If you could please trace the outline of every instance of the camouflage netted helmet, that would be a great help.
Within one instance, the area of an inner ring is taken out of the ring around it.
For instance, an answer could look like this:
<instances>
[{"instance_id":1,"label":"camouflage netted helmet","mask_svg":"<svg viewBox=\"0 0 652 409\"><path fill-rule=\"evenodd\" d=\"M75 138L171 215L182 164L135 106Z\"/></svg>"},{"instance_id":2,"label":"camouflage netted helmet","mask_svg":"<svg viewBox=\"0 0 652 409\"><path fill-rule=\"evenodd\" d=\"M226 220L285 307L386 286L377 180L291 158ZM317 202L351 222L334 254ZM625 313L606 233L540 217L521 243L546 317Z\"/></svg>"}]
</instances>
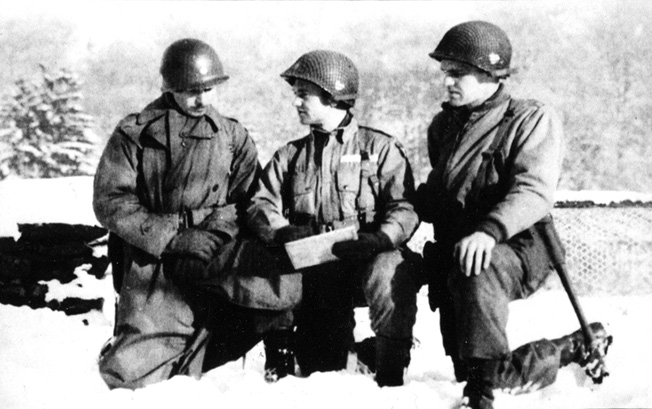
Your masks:
<instances>
[{"instance_id":1,"label":"camouflage netted helmet","mask_svg":"<svg viewBox=\"0 0 652 409\"><path fill-rule=\"evenodd\" d=\"M214 49L203 41L188 38L175 41L164 52L161 64L160 71L163 78L163 91L186 91L210 87L227 80L228 76L224 74L223 66Z\"/></svg>"},{"instance_id":2,"label":"camouflage netted helmet","mask_svg":"<svg viewBox=\"0 0 652 409\"><path fill-rule=\"evenodd\" d=\"M512 51L511 44L505 32L497 26L491 23L483 21L470 21L455 26L447 31L434 51L428 55L438 61L451 60L466 63L486 72L497 78L507 78L513 71L510 67Z\"/></svg>"},{"instance_id":3,"label":"camouflage netted helmet","mask_svg":"<svg viewBox=\"0 0 652 409\"><path fill-rule=\"evenodd\" d=\"M358 87L359 77L357 69L353 62L343 54L338 52L323 50L315 50L302 55L291 67L284 71L281 76L292 85L295 79L301 79L315 84L327 92L337 101L341 101L352 107L358 94Z\"/></svg>"}]
</instances>

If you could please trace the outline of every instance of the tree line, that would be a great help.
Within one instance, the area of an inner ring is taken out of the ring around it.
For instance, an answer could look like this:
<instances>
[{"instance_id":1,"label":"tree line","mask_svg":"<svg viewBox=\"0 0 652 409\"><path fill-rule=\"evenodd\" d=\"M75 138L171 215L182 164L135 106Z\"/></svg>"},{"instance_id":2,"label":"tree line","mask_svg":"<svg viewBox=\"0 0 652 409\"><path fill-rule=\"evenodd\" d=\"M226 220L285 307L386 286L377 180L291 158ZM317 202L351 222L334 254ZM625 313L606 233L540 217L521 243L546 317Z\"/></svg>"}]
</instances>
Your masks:
<instances>
[{"instance_id":1,"label":"tree line","mask_svg":"<svg viewBox=\"0 0 652 409\"><path fill-rule=\"evenodd\" d=\"M75 157L93 162L120 118L141 109L161 91L158 69L161 53L170 42L183 36L202 38L216 47L231 78L220 91L218 110L236 118L247 127L257 143L263 163L284 143L307 133L298 123L293 107L291 90L278 75L304 52L318 48L329 48L344 52L358 64L361 75L360 95L354 111L362 122L399 137L408 154L417 180L423 180L429 169L425 138L427 126L443 100L442 76L436 63L427 56L453 22L437 19L412 21L388 15L379 20L351 19L332 39L308 35L317 17L281 29L281 23L272 19L258 22L265 28L253 34L225 32L218 27L192 26L183 21L162 20L160 33L146 42L115 41L103 46L88 42L82 53L69 53L76 31L62 19L27 25L15 19L2 21L2 31L13 41L0 42L0 55L8 68L0 72L2 107L0 114L0 145L16 139L16 109L16 97L27 92L24 84L42 81L43 72L56 77L62 68L75 77L77 111L64 114L73 116L77 134L79 126L91 129L98 139L83 139L91 133L83 131L73 145L84 153ZM652 147L647 137L652 126L652 44L647 39L652 37L652 6L644 2L611 2L573 5L557 3L544 7L532 7L529 2L464 2L470 19L484 19L502 26L512 40L514 51L513 65L520 71L507 81L515 97L536 98L555 107L563 119L567 146L561 188L573 190L593 189L649 191L652 184ZM68 164L66 173L92 172L92 162L75 169ZM23 163L25 177L48 177L48 173L37 174ZM0 176L21 172L5 163ZM283 34L286 38L277 42L274 36ZM22 138L35 138L22 131ZM75 156L69 151L60 158ZM407 3L417 9L420 3ZM94 145L91 153L86 143Z\"/></svg>"}]
</instances>

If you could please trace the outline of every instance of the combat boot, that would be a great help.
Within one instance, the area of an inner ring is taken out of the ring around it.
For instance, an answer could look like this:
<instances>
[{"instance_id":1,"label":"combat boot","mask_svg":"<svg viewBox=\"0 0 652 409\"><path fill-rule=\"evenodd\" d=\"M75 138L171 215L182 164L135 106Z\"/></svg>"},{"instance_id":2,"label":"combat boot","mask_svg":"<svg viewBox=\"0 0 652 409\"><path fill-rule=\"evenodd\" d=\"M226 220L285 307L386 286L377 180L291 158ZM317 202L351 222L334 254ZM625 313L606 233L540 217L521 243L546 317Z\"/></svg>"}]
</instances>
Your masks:
<instances>
[{"instance_id":1,"label":"combat boot","mask_svg":"<svg viewBox=\"0 0 652 409\"><path fill-rule=\"evenodd\" d=\"M358 367L360 372L365 372L376 373L376 337L369 337L359 342L356 342L354 346L354 351L356 355L358 363Z\"/></svg>"},{"instance_id":2,"label":"combat boot","mask_svg":"<svg viewBox=\"0 0 652 409\"><path fill-rule=\"evenodd\" d=\"M587 364L587 359L591 351L587 351L586 344L582 330L580 329L572 333L551 341L554 345L560 349L560 367L564 367L572 363L576 363L583 367ZM613 337L607 334L602 324L598 322L590 324L591 331L596 339L602 356L606 356L608 348L613 341Z\"/></svg>"},{"instance_id":3,"label":"combat boot","mask_svg":"<svg viewBox=\"0 0 652 409\"><path fill-rule=\"evenodd\" d=\"M499 361L478 359L471 359L465 362L467 371L467 382L463 391L463 398L459 409L493 409L494 394L493 396L494 382L492 376Z\"/></svg>"},{"instance_id":4,"label":"combat boot","mask_svg":"<svg viewBox=\"0 0 652 409\"><path fill-rule=\"evenodd\" d=\"M271 383L275 382L289 375L295 375L294 335L292 329L286 329L282 330L275 330L266 334L264 338L265 353L266 357L264 368L265 369L264 378L266 382Z\"/></svg>"},{"instance_id":5,"label":"combat boot","mask_svg":"<svg viewBox=\"0 0 652 409\"><path fill-rule=\"evenodd\" d=\"M467 380L468 376L468 368L466 362L457 356L450 356L453 363L455 377L457 382L463 382Z\"/></svg>"},{"instance_id":6,"label":"combat boot","mask_svg":"<svg viewBox=\"0 0 652 409\"><path fill-rule=\"evenodd\" d=\"M410 351L412 344L412 339L394 339L381 336L376 336L376 349L375 366L376 372L375 379L378 386L400 386L404 384L403 376L405 371L409 364L410 360Z\"/></svg>"},{"instance_id":7,"label":"combat boot","mask_svg":"<svg viewBox=\"0 0 652 409\"><path fill-rule=\"evenodd\" d=\"M468 396L464 396L460 405L458 409L493 409L493 399L483 396L479 396L472 398Z\"/></svg>"}]
</instances>

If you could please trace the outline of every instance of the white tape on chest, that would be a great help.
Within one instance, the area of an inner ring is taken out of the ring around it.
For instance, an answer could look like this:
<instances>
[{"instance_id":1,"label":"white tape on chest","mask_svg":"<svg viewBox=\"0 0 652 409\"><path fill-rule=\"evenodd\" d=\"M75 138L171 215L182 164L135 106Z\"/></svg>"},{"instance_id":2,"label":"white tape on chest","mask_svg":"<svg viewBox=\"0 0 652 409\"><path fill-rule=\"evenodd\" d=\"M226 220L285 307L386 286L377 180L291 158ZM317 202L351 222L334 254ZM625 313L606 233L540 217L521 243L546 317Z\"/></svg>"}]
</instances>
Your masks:
<instances>
[{"instance_id":1,"label":"white tape on chest","mask_svg":"<svg viewBox=\"0 0 652 409\"><path fill-rule=\"evenodd\" d=\"M349 155L345 155L341 156L340 163L360 163L361 161L361 155L357 154L353 154Z\"/></svg>"}]
</instances>

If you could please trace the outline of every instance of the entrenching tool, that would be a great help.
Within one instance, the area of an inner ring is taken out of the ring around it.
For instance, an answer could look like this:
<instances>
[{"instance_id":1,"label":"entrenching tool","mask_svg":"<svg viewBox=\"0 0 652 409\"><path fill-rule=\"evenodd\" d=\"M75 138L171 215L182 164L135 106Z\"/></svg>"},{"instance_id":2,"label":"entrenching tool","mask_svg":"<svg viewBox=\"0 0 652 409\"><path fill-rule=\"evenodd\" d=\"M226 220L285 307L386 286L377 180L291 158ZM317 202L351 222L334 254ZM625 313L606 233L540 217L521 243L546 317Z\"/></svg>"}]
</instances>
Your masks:
<instances>
[{"instance_id":1,"label":"entrenching tool","mask_svg":"<svg viewBox=\"0 0 652 409\"><path fill-rule=\"evenodd\" d=\"M609 372L604 361L607 351L613 340L613 336L600 337L596 337L588 323L572 285L569 275L565 260L565 252L555 228L552 223L546 223L547 234L541 234L549 250L553 262L553 266L558 273L563 286L569 298L573 308L578 318L585 342L584 358L579 363L585 370L586 374L592 379L594 383L600 384L605 377L609 376ZM555 240L550 240L550 237L555 237Z\"/></svg>"}]
</instances>

